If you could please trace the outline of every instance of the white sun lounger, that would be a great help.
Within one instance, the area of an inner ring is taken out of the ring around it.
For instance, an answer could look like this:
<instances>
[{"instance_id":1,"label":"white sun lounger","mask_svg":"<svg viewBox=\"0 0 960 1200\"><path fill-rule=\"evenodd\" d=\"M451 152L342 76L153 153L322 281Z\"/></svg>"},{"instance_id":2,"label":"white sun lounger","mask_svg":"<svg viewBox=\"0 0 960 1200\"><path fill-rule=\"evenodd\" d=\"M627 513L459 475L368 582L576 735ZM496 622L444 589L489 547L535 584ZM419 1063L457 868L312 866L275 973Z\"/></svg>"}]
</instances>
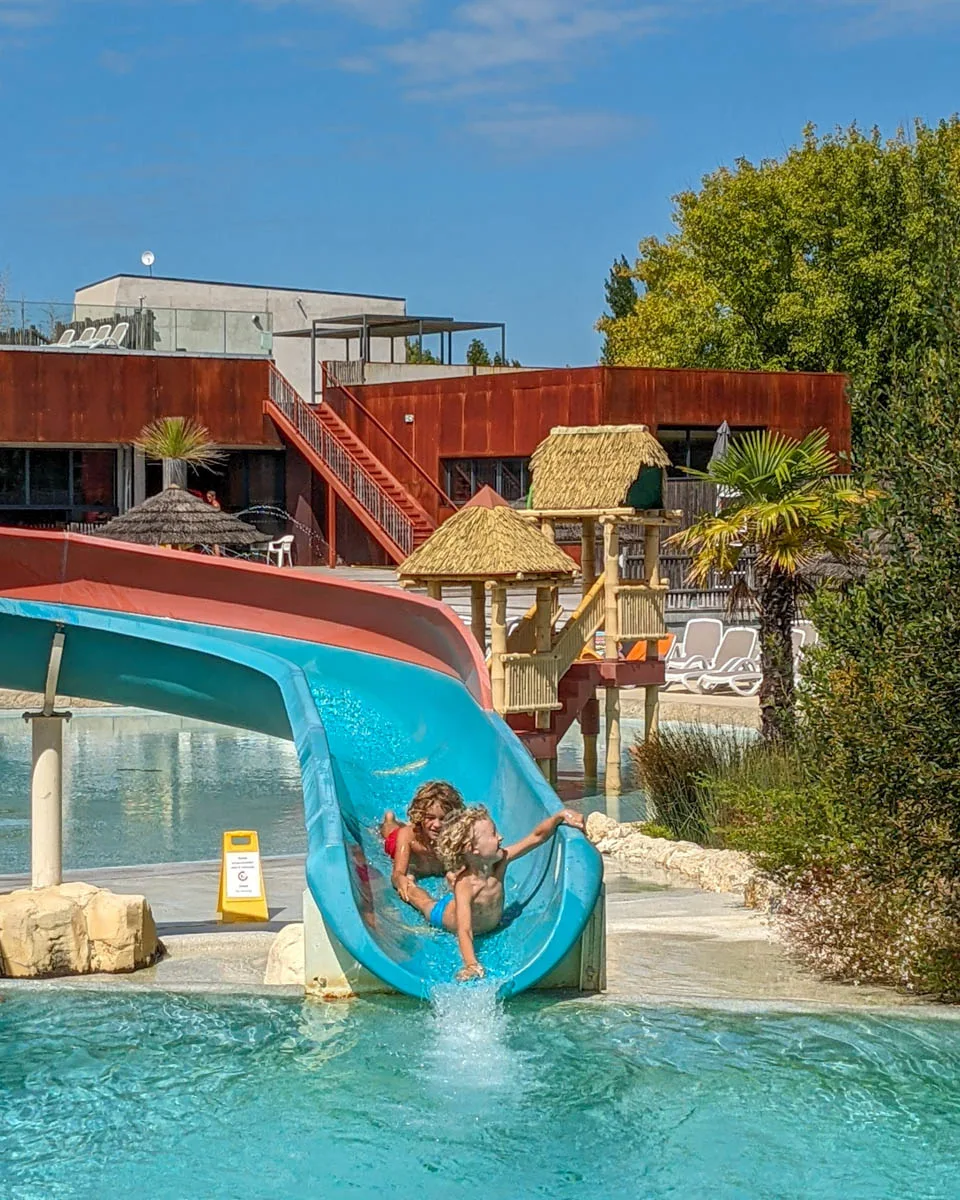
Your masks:
<instances>
[{"instance_id":1,"label":"white sun lounger","mask_svg":"<svg viewBox=\"0 0 960 1200\"><path fill-rule=\"evenodd\" d=\"M666 665L665 684L683 681L684 674L699 668L705 672L713 661L723 635L723 626L721 621L715 618L692 618L686 622L682 640L674 643L669 652L665 661Z\"/></svg>"},{"instance_id":2,"label":"white sun lounger","mask_svg":"<svg viewBox=\"0 0 960 1200\"><path fill-rule=\"evenodd\" d=\"M762 682L763 676L759 660L748 658L737 664L730 664L729 669L723 669L706 674L698 681L701 692L711 692L727 686L740 696L751 696L757 693ZM792 652L795 674L805 640L805 630L795 625L792 631Z\"/></svg>"},{"instance_id":3,"label":"white sun lounger","mask_svg":"<svg viewBox=\"0 0 960 1200\"><path fill-rule=\"evenodd\" d=\"M696 693L704 690L701 684L704 679L721 677L725 679L730 674L752 662L757 650L757 630L746 627L731 627L725 632L712 661L705 667L699 667L683 673L681 681L689 691Z\"/></svg>"},{"instance_id":4,"label":"white sun lounger","mask_svg":"<svg viewBox=\"0 0 960 1200\"><path fill-rule=\"evenodd\" d=\"M85 345L87 349L97 348L103 345L110 337L114 326L110 323L100 325L97 329L94 338Z\"/></svg>"},{"instance_id":5,"label":"white sun lounger","mask_svg":"<svg viewBox=\"0 0 960 1200\"><path fill-rule=\"evenodd\" d=\"M92 326L86 326L80 333L75 342L73 342L73 348L78 348L83 347L85 350L95 338L97 333L96 327Z\"/></svg>"},{"instance_id":6,"label":"white sun lounger","mask_svg":"<svg viewBox=\"0 0 960 1200\"><path fill-rule=\"evenodd\" d=\"M119 322L110 335L105 338L101 344L109 348L121 348L126 338L130 328L129 322Z\"/></svg>"},{"instance_id":7,"label":"white sun lounger","mask_svg":"<svg viewBox=\"0 0 960 1200\"><path fill-rule=\"evenodd\" d=\"M51 343L51 348L61 348L71 345L74 341L77 331L72 327L64 330L61 334L59 338L55 343Z\"/></svg>"}]
</instances>

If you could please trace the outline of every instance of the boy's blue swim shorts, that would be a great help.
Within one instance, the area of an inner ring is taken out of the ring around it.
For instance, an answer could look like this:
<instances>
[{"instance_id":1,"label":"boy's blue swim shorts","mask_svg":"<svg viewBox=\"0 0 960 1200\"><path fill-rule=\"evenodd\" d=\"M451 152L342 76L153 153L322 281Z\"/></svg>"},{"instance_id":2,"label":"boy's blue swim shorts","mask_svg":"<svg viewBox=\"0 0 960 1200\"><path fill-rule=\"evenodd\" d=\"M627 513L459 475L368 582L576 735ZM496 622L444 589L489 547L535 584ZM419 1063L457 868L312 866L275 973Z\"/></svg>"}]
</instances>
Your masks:
<instances>
[{"instance_id":1,"label":"boy's blue swim shorts","mask_svg":"<svg viewBox=\"0 0 960 1200\"><path fill-rule=\"evenodd\" d=\"M430 925L439 929L443 929L443 915L448 905L454 898L453 893L449 893L436 901L430 912L429 919Z\"/></svg>"}]
</instances>

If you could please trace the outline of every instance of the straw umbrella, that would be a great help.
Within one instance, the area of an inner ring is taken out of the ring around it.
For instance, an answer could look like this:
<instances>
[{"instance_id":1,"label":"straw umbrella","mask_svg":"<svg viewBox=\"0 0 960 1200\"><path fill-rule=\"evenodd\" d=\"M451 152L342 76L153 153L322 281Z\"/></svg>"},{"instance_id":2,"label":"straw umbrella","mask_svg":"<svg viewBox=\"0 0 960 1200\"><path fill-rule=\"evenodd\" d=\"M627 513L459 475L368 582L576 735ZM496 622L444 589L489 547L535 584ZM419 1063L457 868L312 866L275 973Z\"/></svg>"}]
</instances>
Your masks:
<instances>
[{"instance_id":1,"label":"straw umbrella","mask_svg":"<svg viewBox=\"0 0 960 1200\"><path fill-rule=\"evenodd\" d=\"M262 532L233 516L214 507L174 484L99 528L98 537L146 545L185 546L203 545L250 546L270 540Z\"/></svg>"}]
</instances>

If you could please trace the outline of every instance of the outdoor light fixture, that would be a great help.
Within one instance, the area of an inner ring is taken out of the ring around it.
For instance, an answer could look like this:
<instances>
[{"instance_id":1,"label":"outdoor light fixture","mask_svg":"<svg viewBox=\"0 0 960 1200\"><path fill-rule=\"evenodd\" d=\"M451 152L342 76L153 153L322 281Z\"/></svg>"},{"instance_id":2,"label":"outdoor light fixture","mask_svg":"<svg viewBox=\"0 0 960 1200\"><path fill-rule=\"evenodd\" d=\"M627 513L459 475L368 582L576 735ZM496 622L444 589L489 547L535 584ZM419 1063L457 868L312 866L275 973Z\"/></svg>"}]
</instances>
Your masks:
<instances>
[{"instance_id":1,"label":"outdoor light fixture","mask_svg":"<svg viewBox=\"0 0 960 1200\"><path fill-rule=\"evenodd\" d=\"M403 418L405 424L414 424L414 414L410 413L406 413Z\"/></svg>"}]
</instances>

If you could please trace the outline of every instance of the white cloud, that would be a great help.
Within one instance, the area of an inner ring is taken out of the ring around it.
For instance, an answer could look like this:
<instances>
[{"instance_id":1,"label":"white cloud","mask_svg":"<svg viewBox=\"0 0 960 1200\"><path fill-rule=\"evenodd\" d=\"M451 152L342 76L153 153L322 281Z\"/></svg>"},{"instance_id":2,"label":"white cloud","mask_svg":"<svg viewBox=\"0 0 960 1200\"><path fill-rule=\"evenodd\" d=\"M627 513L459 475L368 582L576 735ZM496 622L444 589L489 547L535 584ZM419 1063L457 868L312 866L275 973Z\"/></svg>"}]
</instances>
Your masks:
<instances>
[{"instance_id":1,"label":"white cloud","mask_svg":"<svg viewBox=\"0 0 960 1200\"><path fill-rule=\"evenodd\" d=\"M534 106L512 105L503 112L469 119L465 124L466 131L486 142L498 151L506 154L543 155L557 152L595 148L643 132L644 122L618 113L603 111L571 111L552 106Z\"/></svg>"},{"instance_id":2,"label":"white cloud","mask_svg":"<svg viewBox=\"0 0 960 1200\"><path fill-rule=\"evenodd\" d=\"M618 2L592 8L578 0L473 0L456 8L448 25L416 37L408 37L384 49L385 57L403 69L408 79L419 84L471 78L487 78L524 68L537 70L557 66L591 51L593 45L614 39L634 38L650 31L664 15L662 7Z\"/></svg>"}]
</instances>

